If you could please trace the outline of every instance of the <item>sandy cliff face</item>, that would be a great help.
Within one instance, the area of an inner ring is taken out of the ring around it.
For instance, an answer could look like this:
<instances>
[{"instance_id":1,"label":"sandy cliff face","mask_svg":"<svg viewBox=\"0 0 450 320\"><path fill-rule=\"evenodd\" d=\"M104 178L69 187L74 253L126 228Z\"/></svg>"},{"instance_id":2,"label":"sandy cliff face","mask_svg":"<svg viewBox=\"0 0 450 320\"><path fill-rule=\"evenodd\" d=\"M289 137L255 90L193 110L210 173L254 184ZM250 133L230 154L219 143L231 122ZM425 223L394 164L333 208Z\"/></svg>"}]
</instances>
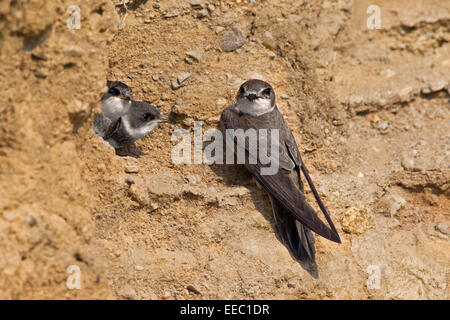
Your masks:
<instances>
[{"instance_id":1,"label":"sandy cliff face","mask_svg":"<svg viewBox=\"0 0 450 320\"><path fill-rule=\"evenodd\" d=\"M0 298L127 298L131 299L218 298L371 298L449 299L449 160L450 6L444 1L261 1L127 1L125 7L121 1L6 1L0 5L0 209ZM286 117L321 194L343 239L340 246L316 236L317 266L296 263L278 239L272 225L270 201L255 185L244 169L217 165L176 165L171 161L172 131L181 128L192 130L194 121L202 121L203 131L217 126L221 111L232 102L240 83L255 76L270 82L277 93L278 107ZM131 86L137 100L151 101L166 115L172 112L171 121L136 144L146 155L139 158L120 157L92 131L93 116L100 111L99 101L107 80L120 80ZM367 30L367 6L376 4L380 7L382 30ZM81 289L67 289L68 267L75 264L81 271ZM67 21L71 4L80 7L80 29L69 29Z\"/></svg>"}]
</instances>

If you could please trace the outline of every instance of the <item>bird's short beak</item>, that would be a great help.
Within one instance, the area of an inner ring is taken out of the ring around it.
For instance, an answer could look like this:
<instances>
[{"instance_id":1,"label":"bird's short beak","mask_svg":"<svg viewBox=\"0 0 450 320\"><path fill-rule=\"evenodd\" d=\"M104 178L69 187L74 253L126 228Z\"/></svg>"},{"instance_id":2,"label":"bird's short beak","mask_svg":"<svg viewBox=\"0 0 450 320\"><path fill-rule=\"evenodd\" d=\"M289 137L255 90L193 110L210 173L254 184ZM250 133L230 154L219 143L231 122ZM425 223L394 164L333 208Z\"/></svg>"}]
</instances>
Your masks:
<instances>
[{"instance_id":1,"label":"bird's short beak","mask_svg":"<svg viewBox=\"0 0 450 320\"><path fill-rule=\"evenodd\" d=\"M125 96L119 96L120 99L128 101L130 100L130 98Z\"/></svg>"},{"instance_id":2,"label":"bird's short beak","mask_svg":"<svg viewBox=\"0 0 450 320\"><path fill-rule=\"evenodd\" d=\"M258 97L256 94L252 93L249 94L245 97L251 101L256 100Z\"/></svg>"}]
</instances>

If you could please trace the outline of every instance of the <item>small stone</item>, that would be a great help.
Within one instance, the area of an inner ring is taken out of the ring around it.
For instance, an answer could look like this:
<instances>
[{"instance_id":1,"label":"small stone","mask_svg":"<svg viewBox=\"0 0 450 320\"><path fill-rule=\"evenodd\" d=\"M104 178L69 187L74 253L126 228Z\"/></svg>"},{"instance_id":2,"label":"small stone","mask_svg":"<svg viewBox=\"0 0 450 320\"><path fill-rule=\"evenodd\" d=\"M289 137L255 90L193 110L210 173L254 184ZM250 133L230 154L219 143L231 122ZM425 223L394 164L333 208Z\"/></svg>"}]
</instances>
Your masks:
<instances>
[{"instance_id":1,"label":"small stone","mask_svg":"<svg viewBox=\"0 0 450 320\"><path fill-rule=\"evenodd\" d=\"M435 229L445 235L450 236L450 223L448 222L439 222L435 227Z\"/></svg>"},{"instance_id":2,"label":"small stone","mask_svg":"<svg viewBox=\"0 0 450 320\"><path fill-rule=\"evenodd\" d=\"M192 8L200 10L201 9L205 7L205 2L202 0L190 0L189 2Z\"/></svg>"},{"instance_id":3,"label":"small stone","mask_svg":"<svg viewBox=\"0 0 450 320\"><path fill-rule=\"evenodd\" d=\"M390 69L385 69L381 71L380 74L388 78L389 78L393 77L396 73L396 72Z\"/></svg>"},{"instance_id":4,"label":"small stone","mask_svg":"<svg viewBox=\"0 0 450 320\"><path fill-rule=\"evenodd\" d=\"M136 265L135 267L136 271L143 271L144 269L144 267L140 265Z\"/></svg>"},{"instance_id":5,"label":"small stone","mask_svg":"<svg viewBox=\"0 0 450 320\"><path fill-rule=\"evenodd\" d=\"M275 50L277 46L276 43L273 38L272 34L268 31L266 31L263 36L262 44L267 48L271 50Z\"/></svg>"},{"instance_id":6,"label":"small stone","mask_svg":"<svg viewBox=\"0 0 450 320\"><path fill-rule=\"evenodd\" d=\"M432 81L429 86L431 91L434 92L436 92L442 90L446 87L447 83L445 79L439 79Z\"/></svg>"},{"instance_id":7,"label":"small stone","mask_svg":"<svg viewBox=\"0 0 450 320\"><path fill-rule=\"evenodd\" d=\"M171 292L165 291L162 297L164 300L167 300L171 298L173 296L169 293Z\"/></svg>"},{"instance_id":8,"label":"small stone","mask_svg":"<svg viewBox=\"0 0 450 320\"><path fill-rule=\"evenodd\" d=\"M406 102L410 100L411 99L412 91L413 93L413 88L409 86L405 86L399 91L399 95L400 99L402 102Z\"/></svg>"},{"instance_id":9,"label":"small stone","mask_svg":"<svg viewBox=\"0 0 450 320\"><path fill-rule=\"evenodd\" d=\"M26 218L26 221L30 227L32 227L36 225L37 224L37 220L32 214L28 214Z\"/></svg>"},{"instance_id":10,"label":"small stone","mask_svg":"<svg viewBox=\"0 0 450 320\"><path fill-rule=\"evenodd\" d=\"M416 169L415 163L413 159L406 154L403 154L402 157L401 162L401 166L406 170L411 171L415 171Z\"/></svg>"},{"instance_id":11,"label":"small stone","mask_svg":"<svg viewBox=\"0 0 450 320\"><path fill-rule=\"evenodd\" d=\"M172 18L176 17L181 13L176 9L163 13L163 18Z\"/></svg>"},{"instance_id":12,"label":"small stone","mask_svg":"<svg viewBox=\"0 0 450 320\"><path fill-rule=\"evenodd\" d=\"M194 49L186 52L185 53L188 57L193 59L195 61L199 63L203 55L203 51L202 51L198 49Z\"/></svg>"},{"instance_id":13,"label":"small stone","mask_svg":"<svg viewBox=\"0 0 450 320\"><path fill-rule=\"evenodd\" d=\"M274 52L270 51L269 50L268 55L270 58L275 58L276 56L276 54Z\"/></svg>"},{"instance_id":14,"label":"small stone","mask_svg":"<svg viewBox=\"0 0 450 320\"><path fill-rule=\"evenodd\" d=\"M287 286L290 288L296 288L296 282L292 280L288 282Z\"/></svg>"},{"instance_id":15,"label":"small stone","mask_svg":"<svg viewBox=\"0 0 450 320\"><path fill-rule=\"evenodd\" d=\"M84 51L81 47L74 45L68 45L63 48L63 52L66 56L75 57L80 57L83 55Z\"/></svg>"},{"instance_id":16,"label":"small stone","mask_svg":"<svg viewBox=\"0 0 450 320\"><path fill-rule=\"evenodd\" d=\"M428 94L432 93L431 89L428 87L424 88L422 88L421 91L422 94Z\"/></svg>"},{"instance_id":17,"label":"small stone","mask_svg":"<svg viewBox=\"0 0 450 320\"><path fill-rule=\"evenodd\" d=\"M160 79L158 75L153 75L152 78L154 81L158 81Z\"/></svg>"},{"instance_id":18,"label":"small stone","mask_svg":"<svg viewBox=\"0 0 450 320\"><path fill-rule=\"evenodd\" d=\"M35 70L35 76L39 78L46 78L48 75L48 70L45 68L39 68Z\"/></svg>"},{"instance_id":19,"label":"small stone","mask_svg":"<svg viewBox=\"0 0 450 320\"><path fill-rule=\"evenodd\" d=\"M215 10L216 8L214 4L208 4L208 10L211 12Z\"/></svg>"},{"instance_id":20,"label":"small stone","mask_svg":"<svg viewBox=\"0 0 450 320\"><path fill-rule=\"evenodd\" d=\"M187 127L191 127L193 125L194 121L194 119L190 117L185 118L182 122L183 124L183 125Z\"/></svg>"},{"instance_id":21,"label":"small stone","mask_svg":"<svg viewBox=\"0 0 450 320\"><path fill-rule=\"evenodd\" d=\"M355 107L360 105L363 101L363 97L354 95L351 95L349 98L349 104L351 107Z\"/></svg>"},{"instance_id":22,"label":"small stone","mask_svg":"<svg viewBox=\"0 0 450 320\"><path fill-rule=\"evenodd\" d=\"M184 72L184 73L179 74L177 78L178 84L180 84L180 85L184 83L188 78L192 76L192 73L188 72Z\"/></svg>"},{"instance_id":23,"label":"small stone","mask_svg":"<svg viewBox=\"0 0 450 320\"><path fill-rule=\"evenodd\" d=\"M204 9L200 10L197 14L197 18L200 19L204 18L208 16L209 12L207 9Z\"/></svg>"},{"instance_id":24,"label":"small stone","mask_svg":"<svg viewBox=\"0 0 450 320\"><path fill-rule=\"evenodd\" d=\"M154 203L150 203L149 205L149 209L150 209L149 213L152 213L158 209L159 209L159 208L158 204Z\"/></svg>"},{"instance_id":25,"label":"small stone","mask_svg":"<svg viewBox=\"0 0 450 320\"><path fill-rule=\"evenodd\" d=\"M137 166L133 165L128 165L126 166L125 167L125 172L128 173L137 173L139 172L139 168Z\"/></svg>"},{"instance_id":26,"label":"small stone","mask_svg":"<svg viewBox=\"0 0 450 320\"><path fill-rule=\"evenodd\" d=\"M406 16L404 16L400 18L400 23L403 27L410 28L414 27L416 24L416 22L412 20L408 17Z\"/></svg>"},{"instance_id":27,"label":"small stone","mask_svg":"<svg viewBox=\"0 0 450 320\"><path fill-rule=\"evenodd\" d=\"M245 37L241 29L237 26L233 26L230 31L226 32L222 37L220 43L220 47L222 51L226 52L230 52L235 50L243 46L245 42Z\"/></svg>"},{"instance_id":28,"label":"small stone","mask_svg":"<svg viewBox=\"0 0 450 320\"><path fill-rule=\"evenodd\" d=\"M387 194L380 199L379 204L379 212L387 217L392 217L406 204L406 200L402 197L394 194Z\"/></svg>"},{"instance_id":29,"label":"small stone","mask_svg":"<svg viewBox=\"0 0 450 320\"><path fill-rule=\"evenodd\" d=\"M179 106L183 104L183 100L181 98L176 100L174 105Z\"/></svg>"},{"instance_id":30,"label":"small stone","mask_svg":"<svg viewBox=\"0 0 450 320\"><path fill-rule=\"evenodd\" d=\"M387 129L389 125L387 122L383 122L376 126L377 129L382 130L382 131L387 130Z\"/></svg>"},{"instance_id":31,"label":"small stone","mask_svg":"<svg viewBox=\"0 0 450 320\"><path fill-rule=\"evenodd\" d=\"M350 207L344 214L341 222L342 228L345 232L349 233L358 234L362 234L371 227L373 222L372 217L367 209L363 208Z\"/></svg>"},{"instance_id":32,"label":"small stone","mask_svg":"<svg viewBox=\"0 0 450 320\"><path fill-rule=\"evenodd\" d=\"M226 101L224 98L219 98L216 103L217 103L218 107L219 106L225 105Z\"/></svg>"},{"instance_id":33,"label":"small stone","mask_svg":"<svg viewBox=\"0 0 450 320\"><path fill-rule=\"evenodd\" d=\"M120 292L119 291L119 296L120 296L125 299L131 300L135 300L137 299L137 295L134 289L129 286L124 286Z\"/></svg>"},{"instance_id":34,"label":"small stone","mask_svg":"<svg viewBox=\"0 0 450 320\"><path fill-rule=\"evenodd\" d=\"M176 80L174 80L171 82L171 86L173 90L176 90L183 86L183 84L179 84Z\"/></svg>"},{"instance_id":35,"label":"small stone","mask_svg":"<svg viewBox=\"0 0 450 320\"><path fill-rule=\"evenodd\" d=\"M189 285L185 288L189 291L196 294L201 294L201 292L192 285Z\"/></svg>"},{"instance_id":36,"label":"small stone","mask_svg":"<svg viewBox=\"0 0 450 320\"><path fill-rule=\"evenodd\" d=\"M217 26L215 30L215 33L218 34L222 33L224 29L223 27L219 26Z\"/></svg>"},{"instance_id":37,"label":"small stone","mask_svg":"<svg viewBox=\"0 0 450 320\"><path fill-rule=\"evenodd\" d=\"M286 94L281 94L281 96L280 97L285 100L289 99L289 96Z\"/></svg>"},{"instance_id":38,"label":"small stone","mask_svg":"<svg viewBox=\"0 0 450 320\"><path fill-rule=\"evenodd\" d=\"M70 117L81 118L88 114L89 109L87 104L83 104L80 100L76 99L73 99L67 106L67 110L69 114Z\"/></svg>"}]
</instances>

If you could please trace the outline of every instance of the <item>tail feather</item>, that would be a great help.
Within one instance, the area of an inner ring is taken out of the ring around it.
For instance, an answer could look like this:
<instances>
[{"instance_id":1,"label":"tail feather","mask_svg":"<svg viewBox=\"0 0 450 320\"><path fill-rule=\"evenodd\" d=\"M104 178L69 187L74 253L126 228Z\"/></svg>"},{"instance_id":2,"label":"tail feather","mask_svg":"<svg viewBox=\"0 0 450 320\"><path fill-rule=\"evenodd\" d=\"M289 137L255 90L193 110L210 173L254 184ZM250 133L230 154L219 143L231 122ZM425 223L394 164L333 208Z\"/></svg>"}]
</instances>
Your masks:
<instances>
[{"instance_id":1,"label":"tail feather","mask_svg":"<svg viewBox=\"0 0 450 320\"><path fill-rule=\"evenodd\" d=\"M294 218L279 205L275 201L271 196L272 207L276 226L281 239L288 248L291 253L297 260L306 261L315 261L315 254L314 237L311 231L299 221Z\"/></svg>"}]
</instances>

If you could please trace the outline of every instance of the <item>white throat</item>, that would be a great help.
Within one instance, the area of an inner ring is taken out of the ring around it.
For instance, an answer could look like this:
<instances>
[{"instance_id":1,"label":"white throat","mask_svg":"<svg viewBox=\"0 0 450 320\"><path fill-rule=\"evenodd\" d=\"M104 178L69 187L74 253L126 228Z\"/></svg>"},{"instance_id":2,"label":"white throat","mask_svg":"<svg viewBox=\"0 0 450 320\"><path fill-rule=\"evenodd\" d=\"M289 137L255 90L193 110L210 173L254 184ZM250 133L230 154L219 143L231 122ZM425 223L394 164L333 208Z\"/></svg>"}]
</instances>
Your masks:
<instances>
[{"instance_id":1,"label":"white throat","mask_svg":"<svg viewBox=\"0 0 450 320\"><path fill-rule=\"evenodd\" d=\"M159 122L151 122L137 128L133 128L126 117L122 117L122 123L126 132L131 136L132 136L134 141L144 137L154 130L159 126Z\"/></svg>"},{"instance_id":2,"label":"white throat","mask_svg":"<svg viewBox=\"0 0 450 320\"><path fill-rule=\"evenodd\" d=\"M128 109L131 104L131 100L124 100L117 97L112 96L102 101L102 112L106 117L110 118L119 117L125 113Z\"/></svg>"},{"instance_id":3,"label":"white throat","mask_svg":"<svg viewBox=\"0 0 450 320\"><path fill-rule=\"evenodd\" d=\"M260 98L252 101L246 98L243 98L239 99L236 105L237 109L242 112L246 114L248 114L252 116L260 116L267 113L272 111L274 109L275 105L271 106L271 100L269 99L264 99Z\"/></svg>"}]
</instances>

